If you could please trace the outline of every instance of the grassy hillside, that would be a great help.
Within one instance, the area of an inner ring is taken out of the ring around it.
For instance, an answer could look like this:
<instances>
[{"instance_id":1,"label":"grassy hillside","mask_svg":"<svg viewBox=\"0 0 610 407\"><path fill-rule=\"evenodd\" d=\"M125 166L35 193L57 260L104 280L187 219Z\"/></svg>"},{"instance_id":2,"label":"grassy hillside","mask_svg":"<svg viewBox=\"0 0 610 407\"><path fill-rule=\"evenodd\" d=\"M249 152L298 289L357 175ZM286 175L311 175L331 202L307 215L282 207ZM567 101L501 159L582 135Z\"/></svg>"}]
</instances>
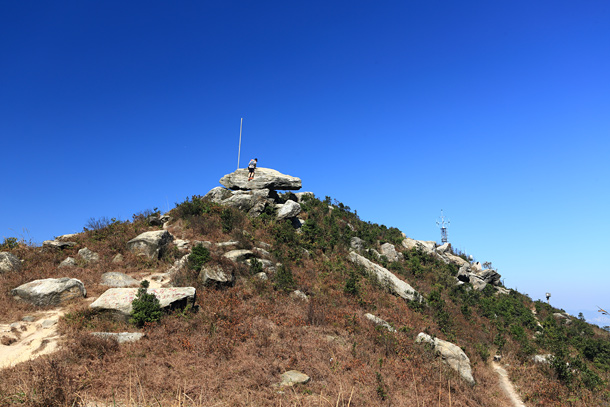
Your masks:
<instances>
[{"instance_id":1,"label":"grassy hillside","mask_svg":"<svg viewBox=\"0 0 610 407\"><path fill-rule=\"evenodd\" d=\"M87 289L89 299L70 302L60 327L66 341L59 352L0 371L0 405L77 405L95 401L102 405L267 406L502 406L509 405L489 362L497 353L527 406L610 406L610 334L575 317L569 323L553 314L562 312L510 289L510 294L498 294L490 284L482 291L474 291L469 284L456 285L457 266L448 264L418 249L406 250L401 244L404 237L399 230L361 220L355 211L336 201L311 198L301 203L303 226L297 230L290 220L277 221L272 207L255 219L238 210L193 197L177 205L170 213L169 231L178 239L218 242L234 241L240 249L264 248L265 259L277 265L264 281L255 275L263 269L261 263L246 264L234 263L221 256L229 249L214 245L199 252L199 266L194 261L173 276L173 285L197 287L197 308L164 315L158 323L146 323L142 329L89 310L90 298L99 296L108 288L99 284L101 273L117 270L137 278L164 271L185 254L172 244L160 259L148 260L128 252L126 242L144 231L161 229L150 225L145 215L134 215L134 220L90 223L90 228L70 239L78 245L59 251L48 251L6 240L3 248L24 260L22 271L0 274L0 322L10 323L38 310L11 298L10 289L35 279L67 276L80 279ZM390 262L369 251L367 256L409 283L424 296L426 302L408 302L389 293L383 285L347 260L352 236L363 239L367 249L380 250L381 243L393 243L405 260ZM459 345L471 359L476 386L469 386L428 348L413 341L421 331ZM233 287L204 286L198 272L201 264L219 267L237 277ZM58 268L59 263L85 246L101 255L99 264L79 264L70 270ZM145 331L145 338L135 343L122 344L88 335L93 331L125 332ZM310 383L288 388L277 388L281 373L294 369L311 376ZM397 332L376 327L363 316L369 312L389 322ZM548 363L533 363L533 354L553 354ZM295 289L307 294L307 301L290 296ZM124 255L122 264L111 262L117 254Z\"/></svg>"}]
</instances>

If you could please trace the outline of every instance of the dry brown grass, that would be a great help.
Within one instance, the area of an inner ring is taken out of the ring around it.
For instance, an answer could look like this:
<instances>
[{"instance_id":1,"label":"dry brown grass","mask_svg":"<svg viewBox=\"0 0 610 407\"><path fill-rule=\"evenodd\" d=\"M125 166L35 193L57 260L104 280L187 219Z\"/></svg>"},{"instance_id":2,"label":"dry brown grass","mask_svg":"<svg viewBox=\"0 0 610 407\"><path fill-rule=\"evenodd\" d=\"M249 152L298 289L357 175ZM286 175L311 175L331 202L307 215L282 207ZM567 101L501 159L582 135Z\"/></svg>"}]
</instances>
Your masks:
<instances>
[{"instance_id":1,"label":"dry brown grass","mask_svg":"<svg viewBox=\"0 0 610 407\"><path fill-rule=\"evenodd\" d=\"M158 324L146 327L146 337L137 343L117 345L114 341L90 337L89 331L135 331L130 325L90 311L86 302L72 301L59 328L65 336L63 349L55 354L2 371L0 386L0 405L44 406L48 405L199 406L476 406L506 406L507 402L495 374L479 356L475 347L476 343L491 343L498 330L477 314L467 319L444 293L453 328L454 342L465 349L471 360L477 385L472 388L423 346L414 343L415 336L422 330L448 340L435 323L433 310L414 311L402 300L388 293L373 280L361 278L359 297L344 294L344 285L351 266L344 260L347 252L341 249L324 255L316 252L291 265L297 287L310 297L309 302L291 299L287 294L273 289L273 281L262 282L249 276L247 267L226 263L220 250L213 248L212 262L221 263L240 277L234 287L222 289L200 287L195 272L186 272L179 276L182 283L196 285L198 313L168 315ZM87 288L89 296L97 296L107 288L99 285L99 276L105 271L119 271L134 275L165 271L179 254L174 252L160 260L149 261L131 254L125 249L125 242L148 228L142 224L124 226L102 240L91 231L76 237L77 247L59 252L43 252L39 249L23 247L15 250L24 263L24 272L0 275L0 321L14 321L36 309L10 298L10 289L33 279L68 276L81 279ZM576 393L557 383L545 368L525 363L516 356L517 345L509 339L503 353L510 373L529 406L594 405L600 398L584 390ZM173 232L180 238L220 242L240 238L244 247L260 241L272 242L270 232L264 228L247 228L250 237L220 232L217 217L210 216L188 229L180 229L177 223ZM101 255L101 263L58 270L57 265L68 256L75 257L78 248L87 247ZM310 384L284 389L276 387L281 373L293 369L301 371L312 377ZM370 312L393 324L399 332L391 333L375 328L363 315ZM431 274L409 279L425 294L439 281ZM119 252L125 257L119 266L110 261ZM579 398L563 405L571 397Z\"/></svg>"}]
</instances>

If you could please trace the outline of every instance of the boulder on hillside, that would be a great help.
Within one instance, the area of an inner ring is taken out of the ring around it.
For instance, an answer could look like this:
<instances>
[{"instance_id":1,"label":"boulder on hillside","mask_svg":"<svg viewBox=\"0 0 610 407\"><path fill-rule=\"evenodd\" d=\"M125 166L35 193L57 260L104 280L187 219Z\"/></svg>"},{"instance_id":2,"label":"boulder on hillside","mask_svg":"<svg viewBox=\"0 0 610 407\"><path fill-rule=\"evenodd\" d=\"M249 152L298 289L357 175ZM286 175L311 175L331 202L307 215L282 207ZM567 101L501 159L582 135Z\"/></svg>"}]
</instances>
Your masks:
<instances>
[{"instance_id":1,"label":"boulder on hillside","mask_svg":"<svg viewBox=\"0 0 610 407\"><path fill-rule=\"evenodd\" d=\"M71 257L68 257L62 261L58 266L60 268L71 267L75 267L77 264L75 259Z\"/></svg>"},{"instance_id":2,"label":"boulder on hillside","mask_svg":"<svg viewBox=\"0 0 610 407\"><path fill-rule=\"evenodd\" d=\"M422 296L406 282L400 279L388 270L374 263L362 256L352 251L349 254L348 259L355 264L363 267L369 273L376 277L378 281L392 293L399 296L405 300L422 302Z\"/></svg>"},{"instance_id":3,"label":"boulder on hillside","mask_svg":"<svg viewBox=\"0 0 610 407\"><path fill-rule=\"evenodd\" d=\"M151 259L160 257L167 246L173 239L172 235L165 230L160 230L158 231L153 231L145 232L127 242L127 247L133 254L145 256Z\"/></svg>"},{"instance_id":4,"label":"boulder on hillside","mask_svg":"<svg viewBox=\"0 0 610 407\"><path fill-rule=\"evenodd\" d=\"M80 280L66 277L57 279L51 278L31 281L16 288L11 290L11 294L16 298L38 306L42 306L57 305L63 302L76 298L82 298L86 296L86 290L83 284Z\"/></svg>"},{"instance_id":5,"label":"boulder on hillside","mask_svg":"<svg viewBox=\"0 0 610 407\"><path fill-rule=\"evenodd\" d=\"M139 281L123 273L119 272L106 272L101 275L101 285L113 287L136 287L140 285Z\"/></svg>"},{"instance_id":6,"label":"boulder on hillside","mask_svg":"<svg viewBox=\"0 0 610 407\"><path fill-rule=\"evenodd\" d=\"M301 211L301 205L296 202L291 200L287 200L285 204L280 205L279 209L277 213L277 219L279 220L291 218L296 217Z\"/></svg>"},{"instance_id":7,"label":"boulder on hillside","mask_svg":"<svg viewBox=\"0 0 610 407\"><path fill-rule=\"evenodd\" d=\"M230 197L231 195L231 191L225 188L221 187L215 187L206 194L203 198L203 199L218 203Z\"/></svg>"},{"instance_id":8,"label":"boulder on hillside","mask_svg":"<svg viewBox=\"0 0 610 407\"><path fill-rule=\"evenodd\" d=\"M68 241L50 240L46 240L48 241L43 241L42 245L43 249L49 249L60 250L71 247L73 247L77 244L74 242Z\"/></svg>"},{"instance_id":9,"label":"boulder on hillside","mask_svg":"<svg viewBox=\"0 0 610 407\"><path fill-rule=\"evenodd\" d=\"M365 241L355 236L351 238L350 243L350 247L355 250L358 251L360 251L364 249L365 245Z\"/></svg>"},{"instance_id":10,"label":"boulder on hillside","mask_svg":"<svg viewBox=\"0 0 610 407\"><path fill-rule=\"evenodd\" d=\"M383 328L389 331L390 332L396 332L395 328L394 328L388 323L384 320L372 314L368 313L367 312L364 316L376 326L379 327Z\"/></svg>"},{"instance_id":11,"label":"boulder on hillside","mask_svg":"<svg viewBox=\"0 0 610 407\"><path fill-rule=\"evenodd\" d=\"M496 270L492 269L486 269L479 272L476 272L475 275L487 283L492 285L497 286L501 285L501 276Z\"/></svg>"},{"instance_id":12,"label":"boulder on hillside","mask_svg":"<svg viewBox=\"0 0 610 407\"><path fill-rule=\"evenodd\" d=\"M460 347L450 342L435 338L432 337L422 332L417 335L416 343L427 343L433 346L435 352L440 355L443 361L452 368L459 373L462 378L470 384L474 385L475 381L472 375L472 371L469 358Z\"/></svg>"},{"instance_id":13,"label":"boulder on hillside","mask_svg":"<svg viewBox=\"0 0 610 407\"><path fill-rule=\"evenodd\" d=\"M233 286L235 279L233 273L224 271L220 265L214 265L212 266L204 265L201 270L198 277L204 286L227 287Z\"/></svg>"},{"instance_id":14,"label":"boulder on hillside","mask_svg":"<svg viewBox=\"0 0 610 407\"><path fill-rule=\"evenodd\" d=\"M0 274L3 273L13 271L19 271L21 268L21 262L18 257L17 257L11 253L7 252L0 252Z\"/></svg>"},{"instance_id":15,"label":"boulder on hillside","mask_svg":"<svg viewBox=\"0 0 610 407\"><path fill-rule=\"evenodd\" d=\"M387 260L391 262L395 262L401 260L403 257L402 253L397 252L395 248L395 246L390 243L384 243L381 247L381 255L386 256Z\"/></svg>"},{"instance_id":16,"label":"boulder on hillside","mask_svg":"<svg viewBox=\"0 0 610 407\"><path fill-rule=\"evenodd\" d=\"M223 257L225 257L234 262L239 263L243 263L248 259L254 257L254 252L250 250L244 249L236 249L223 254Z\"/></svg>"},{"instance_id":17,"label":"boulder on hillside","mask_svg":"<svg viewBox=\"0 0 610 407\"><path fill-rule=\"evenodd\" d=\"M99 254L94 252L89 249L85 247L79 250L78 253L79 256L88 263L94 263L99 262Z\"/></svg>"},{"instance_id":18,"label":"boulder on hillside","mask_svg":"<svg viewBox=\"0 0 610 407\"><path fill-rule=\"evenodd\" d=\"M92 310L111 312L121 317L129 317L132 310L132 302L138 292L138 288L110 288L105 292L95 301L90 306ZM185 307L189 304L194 305L196 293L195 287L174 287L172 288L149 288L147 292L156 296L159 300L162 309L181 309Z\"/></svg>"},{"instance_id":19,"label":"boulder on hillside","mask_svg":"<svg viewBox=\"0 0 610 407\"><path fill-rule=\"evenodd\" d=\"M119 344L131 342L135 342L141 339L144 335L143 333L131 332L112 333L108 332L92 332L91 335L101 338L106 339L111 339L115 340Z\"/></svg>"},{"instance_id":20,"label":"boulder on hillside","mask_svg":"<svg viewBox=\"0 0 610 407\"><path fill-rule=\"evenodd\" d=\"M310 381L310 377L303 373L295 370L291 370L286 372L281 375L281 381L278 385L281 387L290 387L296 384L305 384Z\"/></svg>"},{"instance_id":21,"label":"boulder on hillside","mask_svg":"<svg viewBox=\"0 0 610 407\"><path fill-rule=\"evenodd\" d=\"M227 188L233 190L253 190L260 189L283 190L297 190L301 189L302 185L301 179L284 174L272 169L260 167L256 169L254 179L248 181L248 169L239 169L231 173L224 176L220 179L220 183Z\"/></svg>"}]
</instances>

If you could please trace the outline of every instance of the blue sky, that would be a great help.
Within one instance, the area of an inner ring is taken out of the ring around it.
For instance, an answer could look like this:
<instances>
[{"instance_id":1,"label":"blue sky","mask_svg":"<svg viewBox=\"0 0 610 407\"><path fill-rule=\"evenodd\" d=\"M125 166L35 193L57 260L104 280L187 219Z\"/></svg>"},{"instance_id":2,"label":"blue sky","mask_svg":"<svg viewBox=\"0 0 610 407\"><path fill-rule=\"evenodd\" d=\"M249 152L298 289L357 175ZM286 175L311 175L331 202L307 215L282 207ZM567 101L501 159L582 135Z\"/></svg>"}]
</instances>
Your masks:
<instances>
[{"instance_id":1,"label":"blue sky","mask_svg":"<svg viewBox=\"0 0 610 407\"><path fill-rule=\"evenodd\" d=\"M0 199L0 237L18 236L38 243L65 233L79 232L91 216L130 219L133 213L156 207L164 210L194 194L205 194L223 175L236 169L240 118L244 118L241 166L256 155L260 164L303 179L303 188L321 197L330 196L357 210L362 219L396 227L417 240L441 240L436 221L442 208L450 220L449 239L454 246L496 266L508 285L539 299L549 290L553 304L575 314L582 310L590 322L610 326L610 319L597 319L596 306L610 307L610 267L607 260L610 132L610 6L607 1L513 1L257 2L64 1L60 2L0 2L0 133L2 144L3 193Z\"/></svg>"}]
</instances>

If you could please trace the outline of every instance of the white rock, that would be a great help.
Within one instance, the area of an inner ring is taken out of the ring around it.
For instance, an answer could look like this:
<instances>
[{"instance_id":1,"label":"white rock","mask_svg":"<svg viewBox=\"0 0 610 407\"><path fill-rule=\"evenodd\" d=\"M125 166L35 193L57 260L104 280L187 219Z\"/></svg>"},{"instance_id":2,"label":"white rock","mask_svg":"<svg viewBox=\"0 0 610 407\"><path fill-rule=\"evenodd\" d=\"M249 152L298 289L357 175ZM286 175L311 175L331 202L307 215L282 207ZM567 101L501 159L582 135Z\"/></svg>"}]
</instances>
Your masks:
<instances>
[{"instance_id":1,"label":"white rock","mask_svg":"<svg viewBox=\"0 0 610 407\"><path fill-rule=\"evenodd\" d=\"M86 296L86 290L81 280L65 277L57 279L52 278L37 280L24 284L10 291L14 297L35 305L40 306L58 305L63 302L76 298L82 298Z\"/></svg>"},{"instance_id":2,"label":"white rock","mask_svg":"<svg viewBox=\"0 0 610 407\"><path fill-rule=\"evenodd\" d=\"M21 268L21 261L16 256L11 253L7 252L0 252L0 274L5 272L14 271L19 271Z\"/></svg>"},{"instance_id":3,"label":"white rock","mask_svg":"<svg viewBox=\"0 0 610 407\"><path fill-rule=\"evenodd\" d=\"M296 202L289 200L285 204L281 205L277 213L277 218L278 220L290 218L297 216L301 211L301 205Z\"/></svg>"},{"instance_id":4,"label":"white rock","mask_svg":"<svg viewBox=\"0 0 610 407\"><path fill-rule=\"evenodd\" d=\"M367 312L364 316L374 324L377 326L382 327L390 332L396 332L396 330L388 323L384 320L372 314L368 313Z\"/></svg>"},{"instance_id":5,"label":"white rock","mask_svg":"<svg viewBox=\"0 0 610 407\"><path fill-rule=\"evenodd\" d=\"M75 259L71 257L68 257L60 263L58 267L60 268L69 267L74 267L77 265Z\"/></svg>"},{"instance_id":6,"label":"white rock","mask_svg":"<svg viewBox=\"0 0 610 407\"><path fill-rule=\"evenodd\" d=\"M125 317L129 316L132 309L132 302L136 295L139 288L110 288L105 292L95 301L90 305L90 308L98 311L111 311ZM183 308L189 304L194 304L196 292L195 287L173 287L171 288L149 288L147 292L156 296L159 300L161 308Z\"/></svg>"},{"instance_id":7,"label":"white rock","mask_svg":"<svg viewBox=\"0 0 610 407\"><path fill-rule=\"evenodd\" d=\"M460 374L460 376L470 384L474 386L475 382L473 377L469 358L460 347L450 342L435 338L432 337L422 332L417 335L416 343L428 343L433 346L436 353L440 355L443 361Z\"/></svg>"},{"instance_id":8,"label":"white rock","mask_svg":"<svg viewBox=\"0 0 610 407\"><path fill-rule=\"evenodd\" d=\"M173 239L173 238L169 232L165 230L160 230L158 231L153 231L145 232L127 242L127 248L133 253L137 255L141 255L151 259L160 257L167 246Z\"/></svg>"},{"instance_id":9,"label":"white rock","mask_svg":"<svg viewBox=\"0 0 610 407\"><path fill-rule=\"evenodd\" d=\"M376 277L379 282L394 294L399 296L404 299L411 301L422 301L422 296L407 283L396 276L388 270L374 263L362 256L352 251L348 257L349 260L358 265L363 266L366 271Z\"/></svg>"}]
</instances>

